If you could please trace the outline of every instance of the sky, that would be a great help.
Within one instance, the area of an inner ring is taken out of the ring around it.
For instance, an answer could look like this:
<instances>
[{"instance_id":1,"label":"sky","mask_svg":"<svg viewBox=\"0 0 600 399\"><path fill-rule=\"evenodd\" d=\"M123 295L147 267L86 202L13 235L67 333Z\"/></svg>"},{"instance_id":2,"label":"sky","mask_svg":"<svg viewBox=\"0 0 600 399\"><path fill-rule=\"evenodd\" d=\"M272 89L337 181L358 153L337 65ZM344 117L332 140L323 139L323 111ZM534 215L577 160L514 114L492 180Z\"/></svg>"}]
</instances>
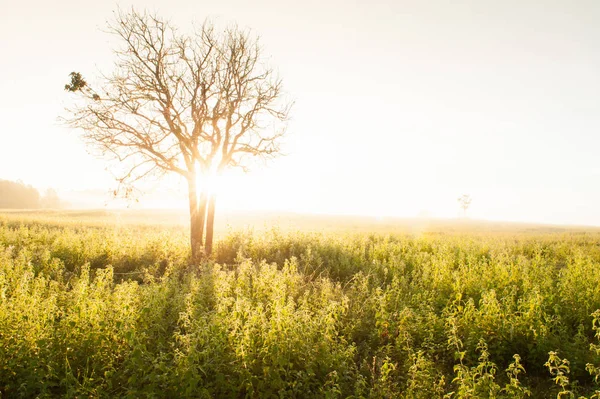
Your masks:
<instances>
[{"instance_id":1,"label":"sky","mask_svg":"<svg viewBox=\"0 0 600 399\"><path fill-rule=\"evenodd\" d=\"M116 186L105 162L90 155L76 132L58 124L69 95L62 89L72 70L89 77L112 70L114 39L103 30L116 7L149 9L185 29L207 17L249 28L260 37L265 53L282 78L288 94L295 100L282 157L245 175L233 172L222 181L218 207L235 210L271 210L358 215L456 217L459 213L457 197L468 193L473 199L468 216L481 219L569 224L600 225L600 24L600 2L595 0L415 1L396 0L354 1L215 0L75 1L0 1L0 179L21 180L41 189L53 187L76 204L89 193L105 193ZM170 179L167 193L140 198L148 206L185 206L184 186ZM100 206L113 204L110 199L102 199ZM152 184L161 193L160 182Z\"/></svg>"}]
</instances>

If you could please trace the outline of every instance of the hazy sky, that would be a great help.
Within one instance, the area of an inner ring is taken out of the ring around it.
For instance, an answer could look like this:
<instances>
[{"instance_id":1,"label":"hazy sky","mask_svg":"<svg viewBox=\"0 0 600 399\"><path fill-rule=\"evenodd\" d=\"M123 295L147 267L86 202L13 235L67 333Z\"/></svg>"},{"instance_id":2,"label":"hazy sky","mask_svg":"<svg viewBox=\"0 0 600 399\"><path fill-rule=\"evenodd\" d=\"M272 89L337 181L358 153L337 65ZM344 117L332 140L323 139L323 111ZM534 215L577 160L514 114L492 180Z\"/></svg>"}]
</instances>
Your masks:
<instances>
[{"instance_id":1,"label":"hazy sky","mask_svg":"<svg viewBox=\"0 0 600 399\"><path fill-rule=\"evenodd\" d=\"M458 213L457 196L468 192L473 198L470 216L478 218L600 225L600 0L391 1L283 1L179 0L120 2L86 1L0 1L0 178L19 179L41 188L106 190L115 186L103 163L87 154L76 133L56 123L68 96L62 89L73 69L93 78L97 70L111 71L113 38L101 31L116 5L146 7L182 26L211 17L248 27L261 36L264 49L284 80L288 93L296 100L285 151L290 154L242 178L230 177L220 199L221 207L360 214L412 216L426 212L432 216L453 217Z\"/></svg>"}]
</instances>

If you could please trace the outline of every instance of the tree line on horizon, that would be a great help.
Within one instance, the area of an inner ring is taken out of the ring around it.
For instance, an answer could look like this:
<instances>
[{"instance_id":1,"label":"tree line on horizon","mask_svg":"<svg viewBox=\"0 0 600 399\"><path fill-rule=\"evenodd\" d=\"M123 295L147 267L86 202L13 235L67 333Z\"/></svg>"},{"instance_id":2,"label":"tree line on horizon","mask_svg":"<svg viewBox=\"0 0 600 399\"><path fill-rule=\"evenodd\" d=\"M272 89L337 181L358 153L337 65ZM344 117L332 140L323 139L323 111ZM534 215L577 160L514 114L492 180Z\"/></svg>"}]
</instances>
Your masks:
<instances>
[{"instance_id":1,"label":"tree line on horizon","mask_svg":"<svg viewBox=\"0 0 600 399\"><path fill-rule=\"evenodd\" d=\"M39 190L32 186L26 184L21 181L13 181L0 179L0 209L54 209L63 208L65 204L59 197L56 191L51 188L46 190L44 194L40 194Z\"/></svg>"}]
</instances>

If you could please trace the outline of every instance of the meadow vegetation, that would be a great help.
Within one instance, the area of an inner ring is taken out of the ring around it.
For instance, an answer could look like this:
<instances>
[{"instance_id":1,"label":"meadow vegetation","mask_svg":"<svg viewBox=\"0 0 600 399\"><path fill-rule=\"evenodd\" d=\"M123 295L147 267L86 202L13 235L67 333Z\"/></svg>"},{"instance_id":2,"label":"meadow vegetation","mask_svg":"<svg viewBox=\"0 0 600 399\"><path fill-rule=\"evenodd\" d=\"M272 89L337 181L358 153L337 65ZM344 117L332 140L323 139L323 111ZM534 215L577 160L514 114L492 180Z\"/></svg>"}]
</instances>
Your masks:
<instances>
[{"instance_id":1,"label":"meadow vegetation","mask_svg":"<svg viewBox=\"0 0 600 399\"><path fill-rule=\"evenodd\" d=\"M600 398L600 233L591 231L484 231L446 230L416 234L381 232L235 231L219 235L212 261L190 267L187 230L182 227L86 222L32 215L0 214L0 397L259 398Z\"/></svg>"}]
</instances>

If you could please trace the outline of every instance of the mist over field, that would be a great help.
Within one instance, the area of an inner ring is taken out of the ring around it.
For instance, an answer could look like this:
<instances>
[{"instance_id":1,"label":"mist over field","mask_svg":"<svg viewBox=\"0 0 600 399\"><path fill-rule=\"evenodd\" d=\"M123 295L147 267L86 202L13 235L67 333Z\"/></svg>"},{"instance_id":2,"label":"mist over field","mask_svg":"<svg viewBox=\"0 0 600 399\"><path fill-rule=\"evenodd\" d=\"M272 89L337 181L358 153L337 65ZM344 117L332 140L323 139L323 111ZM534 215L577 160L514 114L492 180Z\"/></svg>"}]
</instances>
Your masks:
<instances>
[{"instance_id":1,"label":"mist over field","mask_svg":"<svg viewBox=\"0 0 600 399\"><path fill-rule=\"evenodd\" d=\"M265 166L258 164L247 173L235 169L224 173L218 209L277 210L294 212L413 217L425 212L433 217L453 218L460 214L455 199L469 193L474 199L469 212L470 218L556 224L600 225L597 152L600 123L598 103L600 56L597 48L599 5L592 0L569 3L551 1L541 5L533 1L467 1L458 5L443 2L381 1L348 5L336 0L295 5L264 0L252 5L234 0L211 2L130 0L119 7L155 10L186 34L208 17L226 25L230 21L253 31L261 40L266 58L278 72L294 105L285 140L281 144L284 155ZM20 180L42 192L50 186L74 206L100 208L111 198L104 195L118 187L119 168L113 168L80 138L81 131L69 129L56 119L65 116L64 108L77 101L62 89L70 72L79 72L94 90L105 75L115 72L113 51L122 43L104 29L116 6L103 2L34 2L4 6L0 23L2 49L13 56L0 66L4 96L0 100L0 117L4 122L0 152L0 179ZM170 177L145 183L150 190L187 192L186 183ZM170 194L166 205L153 200L149 208L186 208L186 200L174 201ZM81 191L96 190L101 198L83 202Z\"/></svg>"}]
</instances>

